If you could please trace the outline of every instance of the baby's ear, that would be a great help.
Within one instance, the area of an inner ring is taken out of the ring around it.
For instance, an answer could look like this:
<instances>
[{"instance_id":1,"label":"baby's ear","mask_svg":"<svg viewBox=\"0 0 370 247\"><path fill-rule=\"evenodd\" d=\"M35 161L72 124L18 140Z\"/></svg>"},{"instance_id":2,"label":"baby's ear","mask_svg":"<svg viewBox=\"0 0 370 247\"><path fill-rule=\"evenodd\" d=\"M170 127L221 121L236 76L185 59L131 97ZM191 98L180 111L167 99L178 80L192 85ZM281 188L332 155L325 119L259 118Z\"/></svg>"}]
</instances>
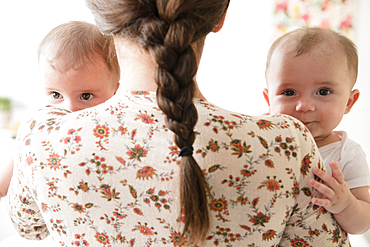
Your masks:
<instances>
[{"instance_id":1,"label":"baby's ear","mask_svg":"<svg viewBox=\"0 0 370 247\"><path fill-rule=\"evenodd\" d=\"M270 108L270 105L268 93L268 89L266 88L265 88L263 90L263 95L265 99L265 100L267 103Z\"/></svg>"},{"instance_id":2,"label":"baby's ear","mask_svg":"<svg viewBox=\"0 0 370 247\"><path fill-rule=\"evenodd\" d=\"M269 112L264 114L265 115L270 115L271 113L271 109L269 99L268 93L268 89L266 88L264 88L263 91L263 95L265 99L265 100L267 103L269 107Z\"/></svg>"},{"instance_id":3,"label":"baby's ear","mask_svg":"<svg viewBox=\"0 0 370 247\"><path fill-rule=\"evenodd\" d=\"M344 114L345 114L349 113L354 104L356 103L359 97L360 93L358 89L353 89L355 90L352 90L348 99L346 107Z\"/></svg>"},{"instance_id":4,"label":"baby's ear","mask_svg":"<svg viewBox=\"0 0 370 247\"><path fill-rule=\"evenodd\" d=\"M119 88L120 84L120 83L119 81L116 86L116 88L114 94L114 96Z\"/></svg>"}]
</instances>

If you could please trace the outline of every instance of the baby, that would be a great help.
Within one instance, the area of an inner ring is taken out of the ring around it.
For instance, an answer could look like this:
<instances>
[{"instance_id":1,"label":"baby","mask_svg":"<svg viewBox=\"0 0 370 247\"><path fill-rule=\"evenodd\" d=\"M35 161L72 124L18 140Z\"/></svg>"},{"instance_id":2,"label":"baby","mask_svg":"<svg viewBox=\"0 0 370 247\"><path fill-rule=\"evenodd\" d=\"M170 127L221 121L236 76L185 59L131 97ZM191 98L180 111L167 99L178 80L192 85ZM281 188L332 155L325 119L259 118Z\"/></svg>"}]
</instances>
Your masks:
<instances>
[{"instance_id":1,"label":"baby","mask_svg":"<svg viewBox=\"0 0 370 247\"><path fill-rule=\"evenodd\" d=\"M45 89L48 104L58 105L58 107L71 110L76 111L95 106L106 101L115 94L119 86L120 70L114 44L113 37L101 34L95 25L84 22L72 21L58 26L49 32L41 42L38 51L39 63ZM0 198L6 196L12 174L13 164L11 161L0 176Z\"/></svg>"},{"instance_id":2,"label":"baby","mask_svg":"<svg viewBox=\"0 0 370 247\"><path fill-rule=\"evenodd\" d=\"M358 59L356 46L350 39L334 31L316 28L302 28L288 33L278 38L272 45L268 54L265 76L268 88L264 89L264 97L270 107L270 114L285 114L290 115L300 120L309 129L315 140L325 164L327 173L316 168L313 172L326 183L323 184L311 179L310 184L324 195L323 199L313 197L312 202L317 205L322 206L331 212L344 230L352 234L362 234L370 228L370 196L369 192L370 180L369 169L365 155L360 145L351 140L344 131L334 131L342 119L343 115L349 113L351 109L359 97L359 90L353 88L357 78L358 68Z\"/></svg>"}]
</instances>

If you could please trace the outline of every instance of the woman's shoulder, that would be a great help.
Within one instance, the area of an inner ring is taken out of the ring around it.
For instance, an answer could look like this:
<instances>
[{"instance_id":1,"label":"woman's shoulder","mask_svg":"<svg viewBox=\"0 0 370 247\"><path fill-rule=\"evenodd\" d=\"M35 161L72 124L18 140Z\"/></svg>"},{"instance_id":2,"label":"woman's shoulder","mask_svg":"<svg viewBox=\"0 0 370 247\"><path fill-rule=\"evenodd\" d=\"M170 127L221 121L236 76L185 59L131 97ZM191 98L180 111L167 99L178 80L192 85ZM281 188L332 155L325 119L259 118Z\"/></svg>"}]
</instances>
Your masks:
<instances>
[{"instance_id":1,"label":"woman's shoulder","mask_svg":"<svg viewBox=\"0 0 370 247\"><path fill-rule=\"evenodd\" d=\"M198 110L199 122L205 121L210 123L204 123L204 125L210 125L213 123L217 123L221 124L228 129L238 128L244 131L245 130L253 131L255 133L266 134L271 133L288 135L289 133L295 135L300 134L305 139L309 138L310 132L302 122L290 116L282 114L276 115L263 115L255 116L239 113L221 108L207 101L201 100L197 100L195 103Z\"/></svg>"}]
</instances>

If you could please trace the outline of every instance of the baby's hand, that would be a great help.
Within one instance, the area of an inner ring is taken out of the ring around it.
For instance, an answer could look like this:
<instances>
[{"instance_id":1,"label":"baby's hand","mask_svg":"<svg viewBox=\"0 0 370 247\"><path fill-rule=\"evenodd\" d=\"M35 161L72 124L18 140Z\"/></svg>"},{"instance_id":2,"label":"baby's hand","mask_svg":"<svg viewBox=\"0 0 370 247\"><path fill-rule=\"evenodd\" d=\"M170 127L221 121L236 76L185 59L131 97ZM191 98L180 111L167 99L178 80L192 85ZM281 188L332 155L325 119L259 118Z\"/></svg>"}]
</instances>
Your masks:
<instances>
[{"instance_id":1,"label":"baby's hand","mask_svg":"<svg viewBox=\"0 0 370 247\"><path fill-rule=\"evenodd\" d=\"M351 193L349 188L347 184L344 180L344 176L342 172L339 167L339 162L330 161L329 165L332 171L332 176L325 172L317 168L313 169L313 173L322 179L326 184L326 185L316 181L313 179L310 180L310 185L316 189L323 194L323 198L312 198L312 203L321 206L325 207L325 209L334 214L337 214L341 212L349 205L351 197Z\"/></svg>"}]
</instances>

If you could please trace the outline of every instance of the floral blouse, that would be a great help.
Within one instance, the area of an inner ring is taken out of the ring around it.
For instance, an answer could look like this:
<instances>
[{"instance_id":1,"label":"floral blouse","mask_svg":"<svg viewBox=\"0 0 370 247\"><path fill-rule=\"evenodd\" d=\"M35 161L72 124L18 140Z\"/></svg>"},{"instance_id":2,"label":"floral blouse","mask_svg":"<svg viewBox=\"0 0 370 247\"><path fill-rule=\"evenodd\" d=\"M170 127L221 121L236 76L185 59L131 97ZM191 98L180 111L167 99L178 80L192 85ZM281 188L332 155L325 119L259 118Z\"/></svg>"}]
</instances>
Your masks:
<instances>
[{"instance_id":1,"label":"floral blouse","mask_svg":"<svg viewBox=\"0 0 370 247\"><path fill-rule=\"evenodd\" d=\"M173 142L173 133L164 124L164 114L158 109L154 92L121 92L103 104L74 113L49 106L37 113L34 118L22 124L18 132L16 152L14 159L14 172L8 195L10 216L20 235L29 239L44 239L49 233L58 246L91 246L95 247L126 246L187 246L187 239L180 240L183 221L179 204L179 150ZM203 246L248 246L252 247L269 246L349 246L347 235L325 209L311 204L311 197L320 196L307 182L314 177L312 169L316 167L324 169L313 139L303 124L295 119L284 115L254 117L235 113L221 109L206 101L194 99L199 115L194 146L194 156L203 171L211 191L208 201L211 218L211 227Z\"/></svg>"}]
</instances>

